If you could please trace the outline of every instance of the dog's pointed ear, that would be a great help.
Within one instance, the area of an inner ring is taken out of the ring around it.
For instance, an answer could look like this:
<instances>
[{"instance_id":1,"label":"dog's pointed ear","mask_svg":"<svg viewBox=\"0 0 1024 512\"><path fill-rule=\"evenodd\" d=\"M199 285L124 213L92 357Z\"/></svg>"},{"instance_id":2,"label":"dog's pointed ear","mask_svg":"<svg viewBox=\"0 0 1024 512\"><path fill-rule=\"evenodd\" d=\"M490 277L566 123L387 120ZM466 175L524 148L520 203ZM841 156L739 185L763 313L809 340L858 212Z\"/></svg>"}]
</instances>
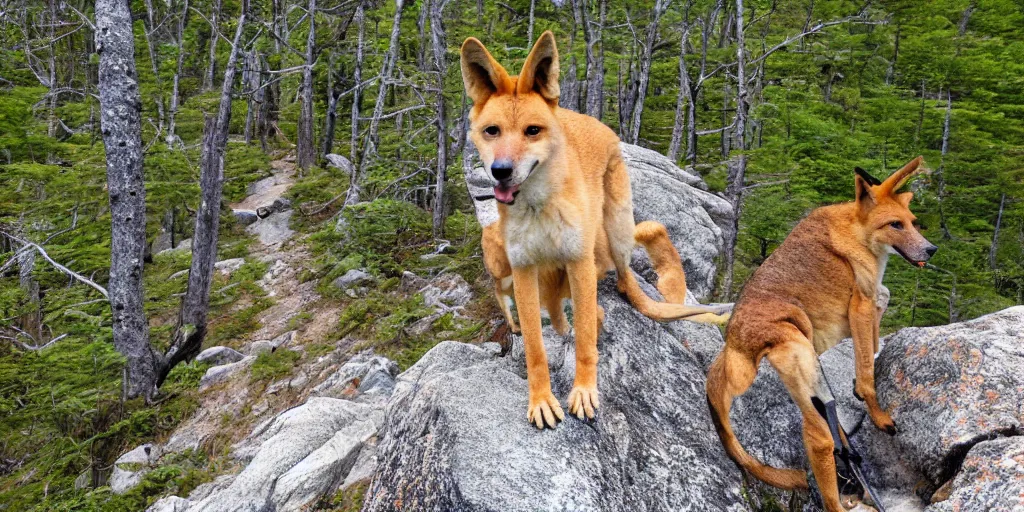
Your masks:
<instances>
[{"instance_id":1,"label":"dog's pointed ear","mask_svg":"<svg viewBox=\"0 0 1024 512\"><path fill-rule=\"evenodd\" d=\"M855 177L855 200L859 211L866 212L875 206L877 202L875 191L870 182L859 173Z\"/></svg>"},{"instance_id":2,"label":"dog's pointed ear","mask_svg":"<svg viewBox=\"0 0 1024 512\"><path fill-rule=\"evenodd\" d=\"M531 51L518 78L517 87L517 94L524 94L535 92L541 95L549 105L556 106L560 95L559 78L559 58L554 35L551 31L545 31L540 37Z\"/></svg>"},{"instance_id":3,"label":"dog's pointed ear","mask_svg":"<svg viewBox=\"0 0 1024 512\"><path fill-rule=\"evenodd\" d=\"M461 48L461 67L464 84L467 95L476 105L483 105L492 94L513 92L513 83L507 72L491 55L481 42L475 38L471 37L466 39Z\"/></svg>"},{"instance_id":4,"label":"dog's pointed ear","mask_svg":"<svg viewBox=\"0 0 1024 512\"><path fill-rule=\"evenodd\" d=\"M924 157L918 156L893 174L879 185L876 193L879 195L889 195L893 194L913 177L918 174L929 172L922 165Z\"/></svg>"},{"instance_id":5,"label":"dog's pointed ear","mask_svg":"<svg viewBox=\"0 0 1024 512\"><path fill-rule=\"evenodd\" d=\"M910 203L913 198L914 194L913 192L906 192L900 193L894 196L897 202L906 208L909 208Z\"/></svg>"}]
</instances>

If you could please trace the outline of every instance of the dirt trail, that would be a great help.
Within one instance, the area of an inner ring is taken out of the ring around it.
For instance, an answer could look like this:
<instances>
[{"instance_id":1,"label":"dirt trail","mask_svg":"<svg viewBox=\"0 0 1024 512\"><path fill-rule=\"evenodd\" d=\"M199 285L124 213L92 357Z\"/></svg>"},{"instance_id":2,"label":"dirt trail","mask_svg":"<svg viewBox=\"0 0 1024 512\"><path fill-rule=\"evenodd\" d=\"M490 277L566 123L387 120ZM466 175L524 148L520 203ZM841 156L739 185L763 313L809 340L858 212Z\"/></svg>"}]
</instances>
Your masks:
<instances>
[{"instance_id":1,"label":"dirt trail","mask_svg":"<svg viewBox=\"0 0 1024 512\"><path fill-rule=\"evenodd\" d=\"M254 210L262 206L268 206L287 192L295 182L296 171L294 162L285 157L285 159L273 160L271 164L273 175L255 183L250 187L252 193L240 202L230 205L231 209L242 210Z\"/></svg>"}]
</instances>

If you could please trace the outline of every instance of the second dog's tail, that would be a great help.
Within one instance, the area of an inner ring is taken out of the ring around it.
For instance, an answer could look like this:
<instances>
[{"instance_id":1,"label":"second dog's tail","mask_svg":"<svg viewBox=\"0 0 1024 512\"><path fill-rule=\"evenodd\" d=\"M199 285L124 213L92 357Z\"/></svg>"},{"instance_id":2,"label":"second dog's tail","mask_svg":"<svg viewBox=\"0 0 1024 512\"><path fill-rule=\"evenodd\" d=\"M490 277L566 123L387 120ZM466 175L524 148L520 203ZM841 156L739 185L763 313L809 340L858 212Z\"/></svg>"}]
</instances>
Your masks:
<instances>
[{"instance_id":1,"label":"second dog's tail","mask_svg":"<svg viewBox=\"0 0 1024 512\"><path fill-rule=\"evenodd\" d=\"M748 453L739 442L730 424L729 413L734 398L745 391L752 384L757 372L757 367L749 358L726 347L713 362L707 377L706 388L708 403L713 422L722 443L729 457L738 465L759 479L773 486L787 490L808 488L807 478L803 471L792 469L780 469L765 465Z\"/></svg>"},{"instance_id":2,"label":"second dog's tail","mask_svg":"<svg viewBox=\"0 0 1024 512\"><path fill-rule=\"evenodd\" d=\"M652 299L641 289L632 272L628 268L618 274L618 288L642 314L658 321L671 321L683 319L702 323L723 324L728 320L732 305L704 306L685 306L686 282L680 256L671 242L666 229L661 223L646 221L636 225L634 232L634 240L644 246L650 257L653 266L658 276L657 288L667 302L659 302Z\"/></svg>"}]
</instances>

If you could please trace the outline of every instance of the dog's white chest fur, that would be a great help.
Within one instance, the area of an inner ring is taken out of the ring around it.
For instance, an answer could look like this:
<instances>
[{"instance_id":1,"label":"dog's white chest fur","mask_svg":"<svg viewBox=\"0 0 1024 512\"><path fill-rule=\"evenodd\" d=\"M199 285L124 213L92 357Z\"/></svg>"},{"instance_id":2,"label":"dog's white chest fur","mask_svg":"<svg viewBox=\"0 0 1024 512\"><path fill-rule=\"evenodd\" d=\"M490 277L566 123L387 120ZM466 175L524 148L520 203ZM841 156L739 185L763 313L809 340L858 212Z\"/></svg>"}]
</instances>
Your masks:
<instances>
[{"instance_id":1,"label":"dog's white chest fur","mask_svg":"<svg viewBox=\"0 0 1024 512\"><path fill-rule=\"evenodd\" d=\"M539 210L528 208L509 208L505 221L505 233L506 249L509 260L513 267L522 267L536 264L562 262L576 260L582 257L584 247L582 230L579 226L567 221L558 211L553 209Z\"/></svg>"}]
</instances>

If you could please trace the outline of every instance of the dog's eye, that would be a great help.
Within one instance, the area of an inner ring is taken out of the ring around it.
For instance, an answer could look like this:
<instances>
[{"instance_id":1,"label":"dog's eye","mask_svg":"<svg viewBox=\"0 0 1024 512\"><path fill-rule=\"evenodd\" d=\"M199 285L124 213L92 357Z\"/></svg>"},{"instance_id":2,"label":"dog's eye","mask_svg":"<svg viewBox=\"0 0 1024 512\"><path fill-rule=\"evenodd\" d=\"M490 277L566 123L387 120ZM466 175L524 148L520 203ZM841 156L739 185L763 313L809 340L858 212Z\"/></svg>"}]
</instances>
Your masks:
<instances>
[{"instance_id":1,"label":"dog's eye","mask_svg":"<svg viewBox=\"0 0 1024 512\"><path fill-rule=\"evenodd\" d=\"M485 128L484 131L485 134L491 136L497 136L500 134L500 130L497 126L493 125L492 125Z\"/></svg>"},{"instance_id":2,"label":"dog's eye","mask_svg":"<svg viewBox=\"0 0 1024 512\"><path fill-rule=\"evenodd\" d=\"M888 225L894 229L899 230L903 230L904 226L902 222L900 221L893 221Z\"/></svg>"},{"instance_id":3,"label":"dog's eye","mask_svg":"<svg viewBox=\"0 0 1024 512\"><path fill-rule=\"evenodd\" d=\"M530 125L532 126L528 126L525 130L525 134L528 136L534 136L538 135L541 131L542 130L540 126Z\"/></svg>"}]
</instances>

